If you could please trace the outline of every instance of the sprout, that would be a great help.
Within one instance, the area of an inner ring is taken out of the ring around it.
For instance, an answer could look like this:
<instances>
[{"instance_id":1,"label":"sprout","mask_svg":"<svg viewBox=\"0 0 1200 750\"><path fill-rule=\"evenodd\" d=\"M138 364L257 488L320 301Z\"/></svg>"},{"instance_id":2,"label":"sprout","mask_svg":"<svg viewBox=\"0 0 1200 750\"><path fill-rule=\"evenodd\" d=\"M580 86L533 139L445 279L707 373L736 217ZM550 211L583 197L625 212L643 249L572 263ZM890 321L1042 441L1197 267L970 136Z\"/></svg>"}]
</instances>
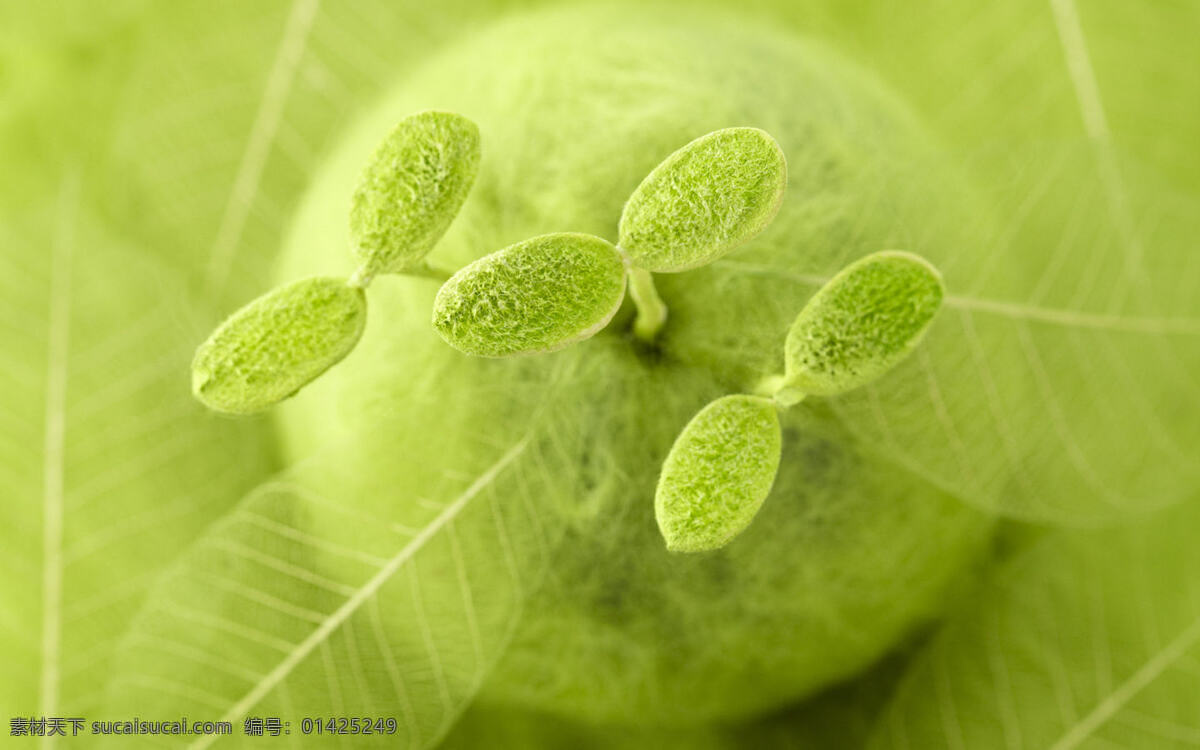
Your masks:
<instances>
[{"instance_id":1,"label":"sprout","mask_svg":"<svg viewBox=\"0 0 1200 750\"><path fill-rule=\"evenodd\" d=\"M750 524L771 489L781 457L781 431L775 404L767 398L745 395L730 395L710 403L691 420L676 440L664 463L655 498L655 509L658 525L669 550L695 552L718 549L726 544Z\"/></svg>"},{"instance_id":2,"label":"sprout","mask_svg":"<svg viewBox=\"0 0 1200 750\"><path fill-rule=\"evenodd\" d=\"M664 462L655 499L656 516L669 550L702 551L721 547L750 523L770 490L780 459L780 429L776 410L793 406L809 394L830 395L861 386L886 373L913 350L940 307L944 293L940 275L929 263L917 256L895 250L873 254L848 266L817 292L794 321L785 343L786 374L765 377L754 395L726 396L708 405L684 428Z\"/></svg>"},{"instance_id":3,"label":"sprout","mask_svg":"<svg viewBox=\"0 0 1200 750\"><path fill-rule=\"evenodd\" d=\"M626 203L619 225L619 245L637 267L656 272L678 272L711 263L757 235L774 218L780 208L787 181L786 161L779 145L769 134L756 128L740 127L715 131L697 139L670 155L644 179Z\"/></svg>"},{"instance_id":4,"label":"sprout","mask_svg":"<svg viewBox=\"0 0 1200 750\"><path fill-rule=\"evenodd\" d=\"M865 385L892 369L916 347L940 307L944 294L941 276L933 266L917 255L898 251L884 251L867 256L845 268L816 293L796 318L787 336L785 347L786 372L782 392L801 392L814 395L834 395Z\"/></svg>"},{"instance_id":5,"label":"sprout","mask_svg":"<svg viewBox=\"0 0 1200 750\"><path fill-rule=\"evenodd\" d=\"M233 414L248 414L260 411L290 396L346 356L356 345L363 331L366 318L366 301L362 291L334 278L317 277L301 280L274 290L256 299L233 314L197 350L192 366L192 386L195 396L212 410Z\"/></svg>"},{"instance_id":6,"label":"sprout","mask_svg":"<svg viewBox=\"0 0 1200 750\"><path fill-rule=\"evenodd\" d=\"M590 234L558 233L532 238L488 255L461 269L442 286L434 302L433 325L446 342L467 354L494 357L555 350L591 336L605 326L619 308L625 293L625 265L614 245Z\"/></svg>"},{"instance_id":7,"label":"sprout","mask_svg":"<svg viewBox=\"0 0 1200 750\"><path fill-rule=\"evenodd\" d=\"M350 228L355 254L363 265L363 274L368 278L378 273L401 273L417 267L446 231L463 204L477 174L480 157L480 141L478 127L468 119L454 113L427 111L403 119L379 146L369 162L353 195L350 213Z\"/></svg>"}]
</instances>

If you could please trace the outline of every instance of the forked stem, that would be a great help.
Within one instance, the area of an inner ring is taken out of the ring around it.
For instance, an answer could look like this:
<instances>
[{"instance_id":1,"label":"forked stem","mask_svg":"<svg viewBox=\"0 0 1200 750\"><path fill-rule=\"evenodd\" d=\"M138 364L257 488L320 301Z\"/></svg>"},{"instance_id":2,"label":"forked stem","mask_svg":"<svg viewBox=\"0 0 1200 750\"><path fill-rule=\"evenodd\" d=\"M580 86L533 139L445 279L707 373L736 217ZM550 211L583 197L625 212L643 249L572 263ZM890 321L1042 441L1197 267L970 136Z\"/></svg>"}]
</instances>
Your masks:
<instances>
[{"instance_id":1,"label":"forked stem","mask_svg":"<svg viewBox=\"0 0 1200 750\"><path fill-rule=\"evenodd\" d=\"M629 270L629 293L635 304L637 312L633 328L634 334L637 338L648 343L653 342L665 323L668 313L667 308L658 294L650 271L631 266Z\"/></svg>"}]
</instances>

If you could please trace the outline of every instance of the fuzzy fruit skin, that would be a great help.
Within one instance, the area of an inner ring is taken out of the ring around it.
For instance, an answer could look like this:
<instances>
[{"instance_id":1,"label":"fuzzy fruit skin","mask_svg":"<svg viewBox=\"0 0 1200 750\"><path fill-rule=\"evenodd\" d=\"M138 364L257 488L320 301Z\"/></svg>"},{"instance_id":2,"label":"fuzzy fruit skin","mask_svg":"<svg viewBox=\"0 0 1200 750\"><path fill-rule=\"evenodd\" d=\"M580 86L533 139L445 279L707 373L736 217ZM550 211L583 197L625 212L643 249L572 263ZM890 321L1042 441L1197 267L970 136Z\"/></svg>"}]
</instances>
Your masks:
<instances>
[{"instance_id":1,"label":"fuzzy fruit skin","mask_svg":"<svg viewBox=\"0 0 1200 750\"><path fill-rule=\"evenodd\" d=\"M483 688L489 698L592 721L676 725L750 717L773 709L863 669L945 605L946 593L986 543L989 522L909 472L871 457L819 400L788 410L781 418L784 447L779 476L755 523L721 551L673 556L664 547L654 519L653 500L659 469L680 429L708 402L782 369L782 344L789 325L814 290L787 277L835 268L891 242L903 217L916 216L934 239L953 208L897 176L932 157L907 111L843 60L812 43L700 13L574 9L513 19L453 48L392 90L343 141L298 212L280 277L344 267L345 199L380 133L410 112L433 107L462 113L479 124L486 154L471 198L431 259L454 268L531 236L568 229L614 239L623 203L651 169L682 144L711 130L738 125L760 127L778 139L788 157L790 188L775 222L754 241L714 266L658 278L670 314L656 353L640 350L628 338L629 304L599 336L553 354L504 360L469 359L442 343L428 325L435 288L423 280L382 279L371 288L372 318L357 354L280 411L280 427L289 459L299 459L331 440L386 441L379 416L403 408L424 421L387 427L438 435L455 427L498 438L514 432L510 420L552 396L560 413L540 432L571 465L542 473L529 492L563 528L552 563L506 653ZM378 464L363 487L388 487L396 503L409 501L403 477ZM464 460L448 442L435 454L449 472ZM958 240L947 234L944 246L918 249L936 263Z\"/></svg>"}]
</instances>

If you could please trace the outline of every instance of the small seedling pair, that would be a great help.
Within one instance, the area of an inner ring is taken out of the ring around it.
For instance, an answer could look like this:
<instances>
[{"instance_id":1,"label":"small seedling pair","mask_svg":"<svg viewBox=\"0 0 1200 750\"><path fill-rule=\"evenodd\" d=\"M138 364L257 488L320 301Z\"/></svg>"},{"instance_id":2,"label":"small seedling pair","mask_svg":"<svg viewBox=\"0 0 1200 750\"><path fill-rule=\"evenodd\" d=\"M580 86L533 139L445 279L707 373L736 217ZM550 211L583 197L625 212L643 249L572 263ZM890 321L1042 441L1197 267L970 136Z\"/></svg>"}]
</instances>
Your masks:
<instances>
[{"instance_id":1,"label":"small seedling pair","mask_svg":"<svg viewBox=\"0 0 1200 750\"><path fill-rule=\"evenodd\" d=\"M760 233L779 211L787 181L784 153L769 134L754 128L728 128L700 137L669 156L646 177L627 201L618 225L618 244L580 232L548 234L522 241L473 262L451 276L428 265L426 258L462 207L479 167L479 135L476 125L456 114L426 111L403 120L375 151L353 196L349 229L360 266L349 280L317 276L280 287L237 311L199 347L193 365L193 391L213 410L239 414L258 412L288 397L346 356L360 340L366 320L366 287L377 274L388 273L446 279L434 301L433 326L449 344L469 355L500 357L551 351L592 336L612 319L628 290L637 308L634 335L652 342L668 314L654 287L652 274L686 271L713 262ZM809 395L833 395L867 384L898 364L917 344L942 303L943 287L937 271L916 255L891 251L874 254L848 266L815 294L793 323L785 341L785 374L765 378L755 395L730 395L710 403L684 428L665 461L655 498L656 519L670 549L682 552L718 549L747 527L768 495L781 457L779 412Z\"/></svg>"},{"instance_id":2,"label":"small seedling pair","mask_svg":"<svg viewBox=\"0 0 1200 750\"><path fill-rule=\"evenodd\" d=\"M255 414L289 397L351 353L365 328L367 305L364 290L375 276L382 273L445 278L424 261L463 205L477 173L480 158L479 131L473 122L453 113L423 112L404 119L376 149L352 197L350 224L353 252L361 264L349 280L327 277L308 278L274 289L234 313L198 348L192 366L192 389L198 399L215 411L233 414Z\"/></svg>"},{"instance_id":3,"label":"small seedling pair","mask_svg":"<svg viewBox=\"0 0 1200 750\"><path fill-rule=\"evenodd\" d=\"M645 178L628 200L619 222L617 246L594 235L571 233L549 234L523 241L478 260L459 271L441 288L434 304L433 325L449 344L470 355L497 357L552 351L593 335L606 326L623 302L627 284L638 311L633 331L641 339L652 341L666 319L666 309L654 289L651 272L680 272L710 263L757 235L777 214L787 184L786 163L781 148L766 132L753 128L729 128L705 135L672 154Z\"/></svg>"},{"instance_id":4,"label":"small seedling pair","mask_svg":"<svg viewBox=\"0 0 1200 750\"><path fill-rule=\"evenodd\" d=\"M778 411L796 404L807 395L832 396L870 383L898 364L915 348L939 309L944 295L940 274L919 256L888 250L865 257L842 270L812 297L791 325L785 344L785 373L763 379L756 395L731 395L717 399L700 411L683 430L666 458L656 492L655 507L657 522L669 549L688 552L706 551L722 547L749 526L769 493L780 462L782 443Z\"/></svg>"}]
</instances>

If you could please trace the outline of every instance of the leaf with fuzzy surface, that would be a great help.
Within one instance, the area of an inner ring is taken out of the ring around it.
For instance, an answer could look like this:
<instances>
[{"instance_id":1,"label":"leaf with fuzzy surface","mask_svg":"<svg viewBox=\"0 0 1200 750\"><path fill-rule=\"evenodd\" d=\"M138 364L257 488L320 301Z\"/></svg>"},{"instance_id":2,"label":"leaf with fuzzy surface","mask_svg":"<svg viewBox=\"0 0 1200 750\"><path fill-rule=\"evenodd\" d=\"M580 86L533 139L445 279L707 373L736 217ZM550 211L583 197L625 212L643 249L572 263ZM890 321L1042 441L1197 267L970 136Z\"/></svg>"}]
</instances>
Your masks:
<instances>
[{"instance_id":1,"label":"leaf with fuzzy surface","mask_svg":"<svg viewBox=\"0 0 1200 750\"><path fill-rule=\"evenodd\" d=\"M433 325L447 343L468 354L491 357L551 351L592 336L608 323L624 299L626 271L616 247L596 236L574 233L542 235L516 244L478 260L460 270L442 286L434 303Z\"/></svg>"},{"instance_id":2,"label":"leaf with fuzzy surface","mask_svg":"<svg viewBox=\"0 0 1200 750\"><path fill-rule=\"evenodd\" d=\"M841 271L815 294L791 325L785 344L786 386L813 395L831 395L863 386L884 374L911 353L940 308L944 294L940 273L923 259L909 253L886 251L860 259Z\"/></svg>"},{"instance_id":3,"label":"leaf with fuzzy surface","mask_svg":"<svg viewBox=\"0 0 1200 750\"><path fill-rule=\"evenodd\" d=\"M67 177L55 196L34 191L12 202L37 201L20 212L3 212L0 233L5 249L0 258L0 448L0 600L0 658L6 665L6 678L0 682L0 703L15 715L88 715L98 710L118 642L156 576L244 491L272 470L273 461L262 422L219 420L192 399L185 382L191 343L201 337L213 314L189 293L185 278L155 258L153 251L123 241L85 207L98 197L84 177Z\"/></svg>"},{"instance_id":4,"label":"leaf with fuzzy surface","mask_svg":"<svg viewBox=\"0 0 1200 750\"><path fill-rule=\"evenodd\" d=\"M195 396L212 410L233 414L248 414L263 410L292 395L350 353L362 335L366 321L366 300L363 291L337 278L315 277L298 281L276 289L254 300L232 315L197 350L192 365L192 385Z\"/></svg>"},{"instance_id":5,"label":"leaf with fuzzy surface","mask_svg":"<svg viewBox=\"0 0 1200 750\"><path fill-rule=\"evenodd\" d=\"M734 394L716 400L699 412L682 431L665 460L655 496L655 515L669 550L687 552L700 552L721 548L749 525L770 492L781 457L781 429L775 404L766 398Z\"/></svg>"},{"instance_id":6,"label":"leaf with fuzzy surface","mask_svg":"<svg viewBox=\"0 0 1200 750\"><path fill-rule=\"evenodd\" d=\"M787 169L783 150L769 134L757 128L736 127L716 131L696 139L669 156L647 176L626 202L619 225L619 244L637 266L653 272L676 272L710 263L748 241L764 229L778 212L787 183Z\"/></svg>"},{"instance_id":7,"label":"leaf with fuzzy surface","mask_svg":"<svg viewBox=\"0 0 1200 750\"><path fill-rule=\"evenodd\" d=\"M468 119L453 113L428 111L403 119L379 146L371 158L352 197L350 213L350 230L355 254L363 264L367 275L385 272L401 272L418 264L432 249L445 232L464 203L478 171L480 156L480 139L478 127Z\"/></svg>"},{"instance_id":8,"label":"leaf with fuzzy surface","mask_svg":"<svg viewBox=\"0 0 1200 750\"><path fill-rule=\"evenodd\" d=\"M1200 554L1194 532L1200 522L1200 502L1193 501L1119 529L1053 533L1004 568L963 614L945 629L916 660L878 726L872 749L1021 747L1062 749L1118 747L1193 748L1200 734L1197 724L1200 677L1194 667L1200 657Z\"/></svg>"}]
</instances>

